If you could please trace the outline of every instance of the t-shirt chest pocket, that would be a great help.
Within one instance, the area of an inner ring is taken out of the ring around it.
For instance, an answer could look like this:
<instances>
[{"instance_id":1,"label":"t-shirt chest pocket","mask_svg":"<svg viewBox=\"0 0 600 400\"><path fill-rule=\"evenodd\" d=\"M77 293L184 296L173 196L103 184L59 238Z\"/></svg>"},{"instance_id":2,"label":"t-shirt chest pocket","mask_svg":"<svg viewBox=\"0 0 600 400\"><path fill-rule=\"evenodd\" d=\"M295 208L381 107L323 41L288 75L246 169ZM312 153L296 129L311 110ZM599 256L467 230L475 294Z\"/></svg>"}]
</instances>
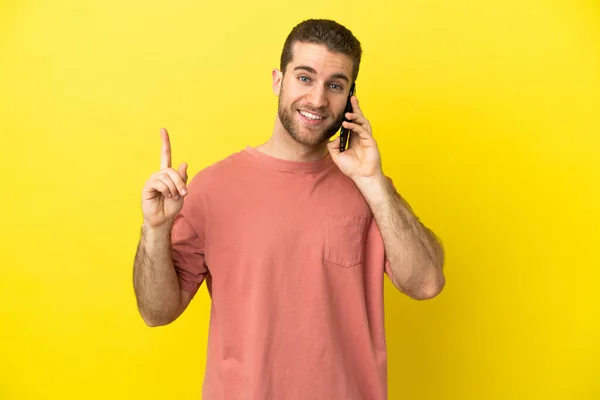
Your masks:
<instances>
[{"instance_id":1,"label":"t-shirt chest pocket","mask_svg":"<svg viewBox=\"0 0 600 400\"><path fill-rule=\"evenodd\" d=\"M352 267L364 263L366 233L368 218L367 216L351 216L327 215L325 221L324 256L324 261L344 267Z\"/></svg>"}]
</instances>

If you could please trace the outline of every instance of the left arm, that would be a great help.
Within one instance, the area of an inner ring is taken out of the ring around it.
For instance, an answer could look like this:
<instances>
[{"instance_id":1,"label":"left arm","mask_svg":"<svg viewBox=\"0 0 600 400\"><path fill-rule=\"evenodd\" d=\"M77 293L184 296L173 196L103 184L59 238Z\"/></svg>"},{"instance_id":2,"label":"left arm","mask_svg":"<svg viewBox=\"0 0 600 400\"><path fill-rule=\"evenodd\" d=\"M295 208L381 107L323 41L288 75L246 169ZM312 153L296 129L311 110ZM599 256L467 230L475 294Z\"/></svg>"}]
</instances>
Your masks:
<instances>
[{"instance_id":1,"label":"left arm","mask_svg":"<svg viewBox=\"0 0 600 400\"><path fill-rule=\"evenodd\" d=\"M408 203L398 194L389 180L383 175L356 182L357 186L369 204L382 236L392 275L392 281L398 289L412 298L421 300L433 298L439 294L445 285L445 278L443 273L444 251L441 243L433 232L423 225L412 211Z\"/></svg>"},{"instance_id":2,"label":"left arm","mask_svg":"<svg viewBox=\"0 0 600 400\"><path fill-rule=\"evenodd\" d=\"M445 278L443 273L444 251L441 243L432 231L425 227L414 214L406 201L397 193L392 184L382 172L381 159L377 144L373 136L369 121L365 118L358 104L356 97L351 97L353 112L345 114L350 121L342 124L351 131L350 147L344 152L339 151L339 137L328 144L328 149L334 161L343 173L352 178L370 206L381 234L392 274L392 282L402 292L415 299L429 299L439 295L445 284Z\"/></svg>"}]
</instances>

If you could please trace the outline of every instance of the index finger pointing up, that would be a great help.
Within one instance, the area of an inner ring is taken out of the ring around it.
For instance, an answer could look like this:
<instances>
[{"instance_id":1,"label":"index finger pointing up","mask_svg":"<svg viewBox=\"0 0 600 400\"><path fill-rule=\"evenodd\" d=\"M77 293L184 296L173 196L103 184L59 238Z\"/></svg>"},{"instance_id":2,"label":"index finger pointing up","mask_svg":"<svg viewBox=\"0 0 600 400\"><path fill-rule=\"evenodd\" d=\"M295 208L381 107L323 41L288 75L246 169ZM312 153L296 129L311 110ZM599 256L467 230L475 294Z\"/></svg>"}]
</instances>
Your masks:
<instances>
[{"instance_id":1,"label":"index finger pointing up","mask_svg":"<svg viewBox=\"0 0 600 400\"><path fill-rule=\"evenodd\" d=\"M161 169L171 168L171 149L169 137L167 130L165 128L161 128L161 138L162 142L161 157Z\"/></svg>"}]
</instances>

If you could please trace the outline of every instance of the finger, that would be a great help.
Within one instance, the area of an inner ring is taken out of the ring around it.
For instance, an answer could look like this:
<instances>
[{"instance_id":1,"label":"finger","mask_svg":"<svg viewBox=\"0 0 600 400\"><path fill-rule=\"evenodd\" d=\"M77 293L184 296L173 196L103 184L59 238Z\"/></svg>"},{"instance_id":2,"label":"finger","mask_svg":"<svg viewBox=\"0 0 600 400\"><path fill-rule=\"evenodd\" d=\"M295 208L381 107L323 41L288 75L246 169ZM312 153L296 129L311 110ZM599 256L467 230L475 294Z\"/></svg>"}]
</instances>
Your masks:
<instances>
[{"instance_id":1,"label":"finger","mask_svg":"<svg viewBox=\"0 0 600 400\"><path fill-rule=\"evenodd\" d=\"M178 173L181 177L185 184L188 180L187 169L188 165L185 162L181 164L178 169Z\"/></svg>"},{"instance_id":2,"label":"finger","mask_svg":"<svg viewBox=\"0 0 600 400\"><path fill-rule=\"evenodd\" d=\"M353 112L348 114L346 114L346 118L355 122L362 125L366 130L372 134L372 129L369 120L365 118L365 117L359 105L358 100L356 96L352 96L351 101Z\"/></svg>"},{"instance_id":3,"label":"finger","mask_svg":"<svg viewBox=\"0 0 600 400\"><path fill-rule=\"evenodd\" d=\"M355 132L363 139L367 139L372 138L372 136L371 132L364 127L358 124L352 122L344 121L343 126Z\"/></svg>"},{"instance_id":4,"label":"finger","mask_svg":"<svg viewBox=\"0 0 600 400\"><path fill-rule=\"evenodd\" d=\"M161 169L171 168L171 148L170 144L169 135L165 128L161 128L161 138L162 142L161 157Z\"/></svg>"},{"instance_id":5,"label":"finger","mask_svg":"<svg viewBox=\"0 0 600 400\"><path fill-rule=\"evenodd\" d=\"M164 183L169 189L169 196L166 197L171 197L178 201L179 196L179 193L176 185L168 172L169 171L171 170L168 169L164 171L163 171L157 175L156 175L155 179L157 179ZM175 175L177 175L176 172Z\"/></svg>"},{"instance_id":6,"label":"finger","mask_svg":"<svg viewBox=\"0 0 600 400\"><path fill-rule=\"evenodd\" d=\"M358 100L356 96L352 96L351 99L351 101L353 112L362 116L363 114L358 103Z\"/></svg>"},{"instance_id":7,"label":"finger","mask_svg":"<svg viewBox=\"0 0 600 400\"><path fill-rule=\"evenodd\" d=\"M174 194L184 196L188 193L187 192L186 184L179 172L171 168L164 171L163 172L167 174L175 186L176 188L177 193ZM180 168L181 170L181 165Z\"/></svg>"},{"instance_id":8,"label":"finger","mask_svg":"<svg viewBox=\"0 0 600 400\"><path fill-rule=\"evenodd\" d=\"M357 123L361 125L369 125L369 121L361 114L355 113L347 113L346 112L345 117L352 122Z\"/></svg>"},{"instance_id":9,"label":"finger","mask_svg":"<svg viewBox=\"0 0 600 400\"><path fill-rule=\"evenodd\" d=\"M170 197L170 192L168 187L165 183L158 179L150 179L147 183L144 197L147 199L155 198L157 194L161 194L165 197Z\"/></svg>"}]
</instances>

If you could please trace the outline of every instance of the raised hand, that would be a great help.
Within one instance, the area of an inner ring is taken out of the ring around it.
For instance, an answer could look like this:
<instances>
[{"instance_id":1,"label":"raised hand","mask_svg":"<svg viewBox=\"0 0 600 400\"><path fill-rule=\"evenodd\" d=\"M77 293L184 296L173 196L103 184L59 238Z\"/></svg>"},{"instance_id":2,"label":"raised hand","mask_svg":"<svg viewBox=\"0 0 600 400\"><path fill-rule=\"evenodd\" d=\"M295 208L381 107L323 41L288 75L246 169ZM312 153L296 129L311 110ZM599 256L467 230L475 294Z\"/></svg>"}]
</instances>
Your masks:
<instances>
[{"instance_id":1,"label":"raised hand","mask_svg":"<svg viewBox=\"0 0 600 400\"><path fill-rule=\"evenodd\" d=\"M343 122L343 126L349 129L351 137L349 148L343 152L339 152L339 136L333 141L329 142L328 147L330 153L334 161L343 173L353 179L355 182L369 180L373 178L380 178L382 174L381 156L376 142L373 136L370 123L365 117L359 106L356 96L352 96L351 101L353 113L345 113L350 122Z\"/></svg>"},{"instance_id":2,"label":"raised hand","mask_svg":"<svg viewBox=\"0 0 600 400\"><path fill-rule=\"evenodd\" d=\"M168 133L165 128L161 128L161 138L162 142L160 170L152 175L145 185L142 192L142 208L144 224L150 227L158 227L170 222L182 210L184 198L187 194L187 164L182 162L177 171L171 167L171 147Z\"/></svg>"}]
</instances>

